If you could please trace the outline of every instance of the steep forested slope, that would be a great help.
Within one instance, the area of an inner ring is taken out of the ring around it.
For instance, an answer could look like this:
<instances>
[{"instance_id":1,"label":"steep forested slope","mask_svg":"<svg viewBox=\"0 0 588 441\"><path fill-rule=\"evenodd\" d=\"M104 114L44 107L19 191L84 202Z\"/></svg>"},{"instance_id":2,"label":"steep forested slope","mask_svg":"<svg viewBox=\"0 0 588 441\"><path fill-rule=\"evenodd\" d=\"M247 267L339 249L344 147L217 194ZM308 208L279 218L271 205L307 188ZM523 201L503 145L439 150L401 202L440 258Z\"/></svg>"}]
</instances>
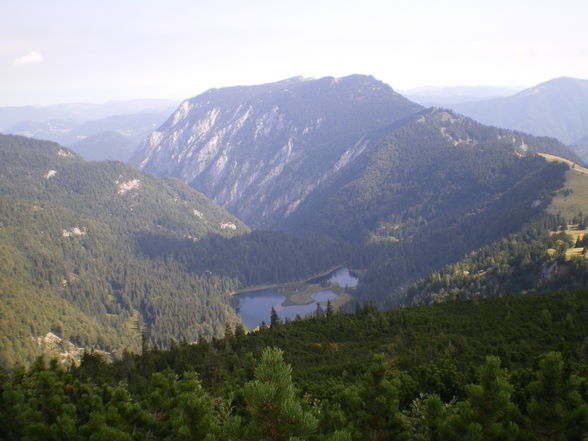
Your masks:
<instances>
[{"instance_id":1,"label":"steep forested slope","mask_svg":"<svg viewBox=\"0 0 588 441\"><path fill-rule=\"evenodd\" d=\"M532 153L551 150L561 144L546 138L537 138L519 133L481 125L468 118L444 110L429 109L400 122L388 129L388 135L379 143L369 149L349 167L320 186L290 217L285 225L295 229L313 230L352 240L391 241L404 241L416 235L422 235L429 231L451 228L464 218L478 215L530 176L545 167L545 162ZM541 198L540 191L533 196L545 205L546 201Z\"/></svg>"},{"instance_id":2,"label":"steep forested slope","mask_svg":"<svg viewBox=\"0 0 588 441\"><path fill-rule=\"evenodd\" d=\"M282 232L260 231L250 233L248 227L194 190L174 179L160 179L117 162L87 162L56 144L14 136L0 136L0 254L0 291L3 300L2 347L0 354L3 363L28 360L42 348L37 338L51 332L80 346L90 346L119 353L123 349L138 350L141 333L164 347L173 339L194 339L223 334L226 325L238 322L231 295L239 288L253 284L287 282L310 276L343 263L352 253L352 247L321 235L296 235Z\"/></svg>"},{"instance_id":3,"label":"steep forested slope","mask_svg":"<svg viewBox=\"0 0 588 441\"><path fill-rule=\"evenodd\" d=\"M546 164L535 152L559 153L568 149L554 139L535 137L507 130L484 126L452 112L438 109L420 110L371 77L353 76L340 79L292 80L264 85L213 90L185 102L168 122L154 133L135 160L144 169L180 177L255 224L302 233L312 232L360 245L351 255L343 255L341 260L362 269L369 269L360 292L384 305L398 304L385 290L395 290L432 270L461 258L466 253L515 231L544 209L552 191L562 185L564 165Z\"/></svg>"},{"instance_id":4,"label":"steep forested slope","mask_svg":"<svg viewBox=\"0 0 588 441\"><path fill-rule=\"evenodd\" d=\"M469 119L446 111L432 109L401 121L380 144L370 149L350 167L318 188L286 223L288 228L314 231L363 244L363 251L356 256L356 267L368 269L360 283L359 291L365 298L385 306L399 305L397 296L404 285L445 264L459 259L467 253L516 231L544 210L550 202L552 192L563 186L566 165L548 162L532 152L548 150L559 145L555 140L530 136L480 125Z\"/></svg>"},{"instance_id":5,"label":"steep forested slope","mask_svg":"<svg viewBox=\"0 0 588 441\"><path fill-rule=\"evenodd\" d=\"M544 292L556 289L568 289L585 287L588 282L588 261L586 251L588 243L588 200L586 196L588 189L588 170L564 159L544 154L549 160L574 166L566 171L564 185L553 194L546 214L514 233L467 255L462 259L428 275L409 287L405 293L403 303L418 302L428 303L448 300L454 298L476 298Z\"/></svg>"},{"instance_id":6,"label":"steep forested slope","mask_svg":"<svg viewBox=\"0 0 588 441\"><path fill-rule=\"evenodd\" d=\"M192 242L210 234L232 236L249 232L246 226L198 193L178 181L161 179L135 170L118 162L85 163L76 155L56 144L14 136L0 136L0 222L2 305L2 362L17 360L38 350L36 338L51 331L79 345L92 345L108 350L137 349L140 341L139 332L146 332L159 342L183 336L189 339L221 332L226 323L238 320L230 304L230 293L236 288L237 280L210 274L193 274L173 263L147 257L137 246L140 233L167 234Z\"/></svg>"},{"instance_id":7,"label":"steep forested slope","mask_svg":"<svg viewBox=\"0 0 588 441\"><path fill-rule=\"evenodd\" d=\"M445 301L457 298L468 298L491 297L551 291L553 288L564 289L585 287L588 282L588 260L580 255L573 259L566 259L566 251L576 249L581 253L584 249L583 241L576 242L562 231L557 231L562 227L554 215L545 219L516 233L471 253L463 259L428 275L408 288L403 303L423 302L427 303Z\"/></svg>"}]
</instances>

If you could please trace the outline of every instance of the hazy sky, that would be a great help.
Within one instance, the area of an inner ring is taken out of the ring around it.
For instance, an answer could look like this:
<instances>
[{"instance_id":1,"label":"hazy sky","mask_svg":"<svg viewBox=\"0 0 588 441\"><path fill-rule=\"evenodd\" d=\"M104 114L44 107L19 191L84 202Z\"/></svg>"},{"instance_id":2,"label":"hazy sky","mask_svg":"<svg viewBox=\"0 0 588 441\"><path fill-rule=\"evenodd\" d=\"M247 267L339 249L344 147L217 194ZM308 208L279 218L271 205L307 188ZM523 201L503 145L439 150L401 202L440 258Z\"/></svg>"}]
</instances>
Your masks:
<instances>
[{"instance_id":1,"label":"hazy sky","mask_svg":"<svg viewBox=\"0 0 588 441\"><path fill-rule=\"evenodd\" d=\"M555 77L566 76L588 79L588 0L406 0L360 1L204 0L0 0L0 105L42 105L66 102L103 102L114 99L151 98L187 98L212 87L269 82L299 75L311 77L340 76L355 73L371 74L398 90L428 85L469 85L530 86Z\"/></svg>"}]
</instances>

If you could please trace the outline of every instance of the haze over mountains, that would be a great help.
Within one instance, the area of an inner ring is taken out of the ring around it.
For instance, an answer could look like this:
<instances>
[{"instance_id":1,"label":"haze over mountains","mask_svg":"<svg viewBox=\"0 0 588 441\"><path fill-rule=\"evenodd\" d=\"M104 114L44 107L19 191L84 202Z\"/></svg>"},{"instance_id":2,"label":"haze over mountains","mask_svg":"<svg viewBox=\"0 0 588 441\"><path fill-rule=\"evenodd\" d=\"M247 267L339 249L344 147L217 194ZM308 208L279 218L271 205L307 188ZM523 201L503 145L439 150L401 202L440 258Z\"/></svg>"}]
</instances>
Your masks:
<instances>
[{"instance_id":1,"label":"haze over mountains","mask_svg":"<svg viewBox=\"0 0 588 441\"><path fill-rule=\"evenodd\" d=\"M457 104L447 104L451 108L473 118L485 124L514 129L540 136L551 136L568 145L575 145L588 135L588 80L563 77L545 82L511 96L489 100ZM588 158L583 156L584 161Z\"/></svg>"},{"instance_id":2,"label":"haze over mountains","mask_svg":"<svg viewBox=\"0 0 588 441\"><path fill-rule=\"evenodd\" d=\"M116 101L99 104L74 103L40 107L27 106L23 107L0 107L0 133L20 135L53 141L69 147L89 160L102 160L109 159L127 161L143 138L161 124L175 108L176 102L169 100L158 100L143 99L128 101Z\"/></svg>"},{"instance_id":3,"label":"haze over mountains","mask_svg":"<svg viewBox=\"0 0 588 441\"><path fill-rule=\"evenodd\" d=\"M427 86L417 88L398 91L403 95L413 101L425 106L434 106L441 107L465 102L486 100L495 98L511 96L519 91L519 89L489 86L462 86L444 87Z\"/></svg>"}]
</instances>

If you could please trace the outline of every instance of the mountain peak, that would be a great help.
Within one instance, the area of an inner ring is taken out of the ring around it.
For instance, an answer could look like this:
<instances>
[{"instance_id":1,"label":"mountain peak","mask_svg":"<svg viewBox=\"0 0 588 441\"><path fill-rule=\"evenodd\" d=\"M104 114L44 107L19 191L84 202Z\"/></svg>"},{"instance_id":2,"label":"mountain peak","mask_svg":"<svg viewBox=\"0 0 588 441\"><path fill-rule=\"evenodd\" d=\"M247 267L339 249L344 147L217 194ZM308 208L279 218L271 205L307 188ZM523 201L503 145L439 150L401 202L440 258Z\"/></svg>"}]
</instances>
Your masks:
<instances>
[{"instance_id":1,"label":"mountain peak","mask_svg":"<svg viewBox=\"0 0 588 441\"><path fill-rule=\"evenodd\" d=\"M588 91L588 80L579 79L570 77L560 77L546 81L535 86L524 90L513 96L516 97L523 97L541 94L544 93L553 93L558 94L573 93L580 90L584 91Z\"/></svg>"},{"instance_id":2,"label":"mountain peak","mask_svg":"<svg viewBox=\"0 0 588 441\"><path fill-rule=\"evenodd\" d=\"M287 216L317 184L315 171L319 170L324 179L332 172L350 163L374 139L372 134L385 127L422 109L418 104L413 103L392 90L390 86L367 75L350 75L339 78L302 79L298 77L272 83L250 86L239 86L211 90L185 101L164 125L144 142L133 161L143 169L179 178L202 191L243 219L256 222L261 218ZM291 184L293 175L300 177L295 185Z\"/></svg>"}]
</instances>

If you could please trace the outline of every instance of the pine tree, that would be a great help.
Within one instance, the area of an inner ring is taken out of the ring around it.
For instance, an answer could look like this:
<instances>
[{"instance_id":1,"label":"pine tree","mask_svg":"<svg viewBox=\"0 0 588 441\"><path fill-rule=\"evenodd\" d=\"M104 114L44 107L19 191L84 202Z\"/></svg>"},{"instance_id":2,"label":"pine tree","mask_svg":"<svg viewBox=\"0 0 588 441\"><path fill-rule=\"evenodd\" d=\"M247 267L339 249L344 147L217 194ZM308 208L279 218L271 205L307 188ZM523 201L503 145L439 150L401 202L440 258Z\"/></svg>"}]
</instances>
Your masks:
<instances>
[{"instance_id":1,"label":"pine tree","mask_svg":"<svg viewBox=\"0 0 588 441\"><path fill-rule=\"evenodd\" d=\"M327 318L331 318L334 314L334 309L330 300L327 301L326 316Z\"/></svg>"},{"instance_id":2,"label":"pine tree","mask_svg":"<svg viewBox=\"0 0 588 441\"><path fill-rule=\"evenodd\" d=\"M588 405L580 393L580 381L577 376L565 374L564 364L560 353L550 352L543 357L536 372L536 380L528 385L530 399L527 407L529 419L529 429L536 435L539 440L568 441L582 439L588 435Z\"/></svg>"},{"instance_id":3,"label":"pine tree","mask_svg":"<svg viewBox=\"0 0 588 441\"><path fill-rule=\"evenodd\" d=\"M294 438L304 440L316 431L318 421L310 412L303 409L302 403L296 394L291 375L292 371L291 366L283 361L283 352L277 348L267 348L263 351L261 360L254 372L254 380L246 383L243 389L243 396L246 406L246 420L234 416L227 424L227 431L231 439L250 440L282 441Z\"/></svg>"},{"instance_id":4,"label":"pine tree","mask_svg":"<svg viewBox=\"0 0 588 441\"><path fill-rule=\"evenodd\" d=\"M439 396L435 394L429 395L422 394L412 402L410 410L406 416L408 427L404 434L406 438L412 441L438 441L440 437L439 429L442 423L447 417L452 408L450 404L445 405Z\"/></svg>"},{"instance_id":5,"label":"pine tree","mask_svg":"<svg viewBox=\"0 0 588 441\"><path fill-rule=\"evenodd\" d=\"M280 319L277 313L273 307L271 308L270 321L270 328L274 328L278 326L280 323Z\"/></svg>"},{"instance_id":6,"label":"pine tree","mask_svg":"<svg viewBox=\"0 0 588 441\"><path fill-rule=\"evenodd\" d=\"M399 382L389 376L384 354L376 354L370 364L368 370L360 383L341 388L333 398L334 402L339 405L348 418L348 428L354 432L354 438L378 441L383 440L394 439L404 431L404 427L399 409Z\"/></svg>"},{"instance_id":7,"label":"pine tree","mask_svg":"<svg viewBox=\"0 0 588 441\"><path fill-rule=\"evenodd\" d=\"M397 380L389 378L387 367L384 354L376 354L369 367L368 372L363 382L361 396L364 403L364 408L367 418L363 422L363 426L362 430L371 440L386 440L391 439L400 434L403 428L399 410L399 384Z\"/></svg>"},{"instance_id":8,"label":"pine tree","mask_svg":"<svg viewBox=\"0 0 588 441\"><path fill-rule=\"evenodd\" d=\"M505 373L500 367L500 359L496 357L487 357L485 364L479 369L479 376L480 384L471 384L466 386L467 400L457 404L456 415L448 418L442 428L442 435L441 439L455 441L461 440L474 441L505 441L519 439L520 431L517 421L521 419L519 410L510 398L514 388L508 383Z\"/></svg>"}]
</instances>

